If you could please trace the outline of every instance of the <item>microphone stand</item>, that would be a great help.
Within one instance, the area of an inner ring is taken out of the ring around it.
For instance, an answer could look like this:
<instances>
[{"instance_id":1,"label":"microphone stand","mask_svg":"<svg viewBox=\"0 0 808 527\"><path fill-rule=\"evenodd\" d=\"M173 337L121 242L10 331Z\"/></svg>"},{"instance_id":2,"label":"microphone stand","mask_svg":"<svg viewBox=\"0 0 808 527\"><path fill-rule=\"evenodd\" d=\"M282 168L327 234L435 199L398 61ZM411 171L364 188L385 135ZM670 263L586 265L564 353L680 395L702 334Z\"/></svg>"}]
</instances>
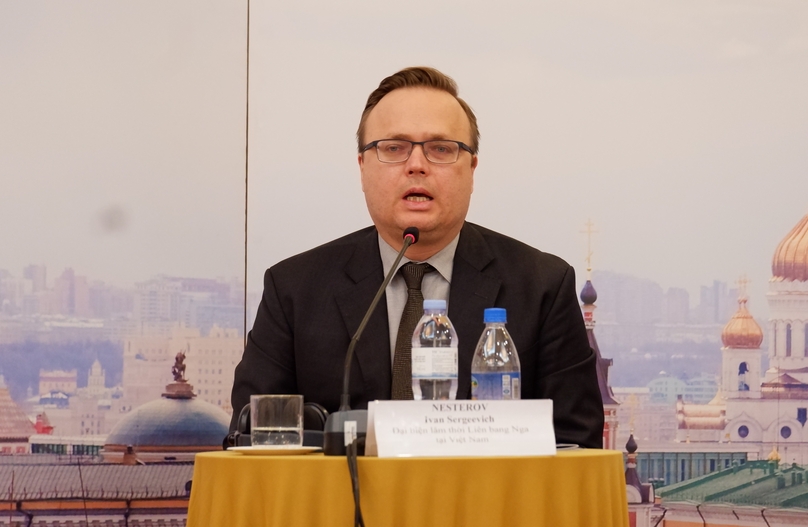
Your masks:
<instances>
[{"instance_id":1,"label":"microphone stand","mask_svg":"<svg viewBox=\"0 0 808 527\"><path fill-rule=\"evenodd\" d=\"M350 370L355 348L370 318L386 289L407 249L418 240L419 233L417 228L410 227L405 230L403 235L404 243L364 316L357 330L351 340L347 351L344 366L343 389L339 411L329 414L325 425L323 450L325 455L346 455L346 445L357 439L358 443L359 456L364 454L364 440L367 430L367 410L351 410L350 405L350 394L349 390Z\"/></svg>"},{"instance_id":2,"label":"microphone stand","mask_svg":"<svg viewBox=\"0 0 808 527\"><path fill-rule=\"evenodd\" d=\"M369 320L386 288L396 271L400 262L408 248L418 241L419 231L414 227L409 227L403 232L404 243L364 316L348 347L344 366L343 389L340 408L337 412L328 415L325 426L323 450L325 455L346 455L351 479L355 510L354 523L355 527L365 527L360 504L360 495L357 456L364 455L365 441L367 430L367 410L351 410L349 384L350 370L355 348Z\"/></svg>"}]
</instances>

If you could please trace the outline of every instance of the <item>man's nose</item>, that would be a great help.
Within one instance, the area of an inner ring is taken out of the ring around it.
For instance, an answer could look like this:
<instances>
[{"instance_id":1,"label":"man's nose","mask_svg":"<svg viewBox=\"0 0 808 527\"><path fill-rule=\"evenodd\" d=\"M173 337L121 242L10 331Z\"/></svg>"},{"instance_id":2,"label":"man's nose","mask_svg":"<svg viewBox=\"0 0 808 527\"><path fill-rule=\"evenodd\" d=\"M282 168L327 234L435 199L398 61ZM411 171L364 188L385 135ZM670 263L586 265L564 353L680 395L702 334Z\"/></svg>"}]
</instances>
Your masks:
<instances>
[{"instance_id":1,"label":"man's nose","mask_svg":"<svg viewBox=\"0 0 808 527\"><path fill-rule=\"evenodd\" d=\"M413 145L413 149L407 161L407 169L410 174L417 173L425 173L429 163L425 156L425 153L423 145Z\"/></svg>"}]
</instances>

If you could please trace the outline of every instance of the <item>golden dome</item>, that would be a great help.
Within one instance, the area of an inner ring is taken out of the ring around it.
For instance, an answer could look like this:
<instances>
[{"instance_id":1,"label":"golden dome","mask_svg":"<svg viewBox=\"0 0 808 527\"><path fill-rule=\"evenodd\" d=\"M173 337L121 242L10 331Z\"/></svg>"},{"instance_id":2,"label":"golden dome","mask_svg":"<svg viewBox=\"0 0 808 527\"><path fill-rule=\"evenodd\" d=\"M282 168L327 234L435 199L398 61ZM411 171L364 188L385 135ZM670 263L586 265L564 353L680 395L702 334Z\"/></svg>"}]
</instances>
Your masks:
<instances>
[{"instance_id":1,"label":"golden dome","mask_svg":"<svg viewBox=\"0 0 808 527\"><path fill-rule=\"evenodd\" d=\"M801 219L801 220L780 243L775 251L772 262L772 272L773 278L781 280L808 281L808 214Z\"/></svg>"},{"instance_id":2,"label":"golden dome","mask_svg":"<svg viewBox=\"0 0 808 527\"><path fill-rule=\"evenodd\" d=\"M739 299L739 306L738 310L724 327L721 337L724 347L738 349L758 349L763 341L763 333L761 328L746 308L747 299L743 297Z\"/></svg>"}]
</instances>

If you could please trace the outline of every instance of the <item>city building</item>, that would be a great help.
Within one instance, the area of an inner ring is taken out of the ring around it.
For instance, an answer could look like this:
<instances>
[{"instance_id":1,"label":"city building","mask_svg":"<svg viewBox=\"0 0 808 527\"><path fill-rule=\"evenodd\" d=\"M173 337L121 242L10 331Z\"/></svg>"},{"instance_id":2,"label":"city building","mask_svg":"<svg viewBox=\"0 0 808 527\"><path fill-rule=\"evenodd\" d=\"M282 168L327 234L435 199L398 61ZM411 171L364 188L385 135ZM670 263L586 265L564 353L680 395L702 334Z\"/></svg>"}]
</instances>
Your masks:
<instances>
[{"instance_id":1,"label":"city building","mask_svg":"<svg viewBox=\"0 0 808 527\"><path fill-rule=\"evenodd\" d=\"M660 507L664 510L664 522L660 526L693 527L704 525L732 527L745 527L755 525L778 527L805 525L808 506L808 471L805 466L782 464L776 452L772 452L769 460L751 461L744 464L734 464L719 471L658 489L657 493L661 499Z\"/></svg>"},{"instance_id":2,"label":"city building","mask_svg":"<svg viewBox=\"0 0 808 527\"><path fill-rule=\"evenodd\" d=\"M685 402L691 402L699 404L707 403L713 399L717 393L718 389L718 381L715 375L704 373L703 373L686 381L686 386L685 391L682 395Z\"/></svg>"},{"instance_id":3,"label":"city building","mask_svg":"<svg viewBox=\"0 0 808 527\"><path fill-rule=\"evenodd\" d=\"M732 443L687 443L666 442L662 443L642 443L643 447L636 457L637 470L642 481L651 482L657 486L668 485L684 481L730 467L734 464L743 464L750 460L758 460L757 451L751 453L748 445Z\"/></svg>"},{"instance_id":4,"label":"city building","mask_svg":"<svg viewBox=\"0 0 808 527\"><path fill-rule=\"evenodd\" d=\"M173 357L169 349L171 337L145 332L141 334L124 339L123 350L123 362L122 385L124 394L123 398L125 407L129 409L140 406L152 400L159 399L165 385L171 381L170 371ZM177 327L175 333L180 339L182 334Z\"/></svg>"},{"instance_id":5,"label":"city building","mask_svg":"<svg viewBox=\"0 0 808 527\"><path fill-rule=\"evenodd\" d=\"M712 286L702 286L700 289L700 300L699 304L691 315L692 320L705 324L722 324L733 312L736 299L738 295L737 289L728 288L726 283L714 279Z\"/></svg>"},{"instance_id":6,"label":"city building","mask_svg":"<svg viewBox=\"0 0 808 527\"><path fill-rule=\"evenodd\" d=\"M647 385L652 403L674 405L680 398L685 402L703 404L708 402L714 398L718 389L718 383L714 375L703 373L691 379L683 380L673 377L664 372L660 372L660 376L650 381Z\"/></svg>"},{"instance_id":7,"label":"city building","mask_svg":"<svg viewBox=\"0 0 808 527\"><path fill-rule=\"evenodd\" d=\"M93 363L89 372L88 373L88 383L86 389L86 393L91 396L102 397L105 392L105 372L97 358Z\"/></svg>"},{"instance_id":8,"label":"city building","mask_svg":"<svg viewBox=\"0 0 808 527\"><path fill-rule=\"evenodd\" d=\"M46 266L42 265L36 265L32 264L27 266L23 269L23 277L31 282L31 292L35 293L47 290L47 273Z\"/></svg>"},{"instance_id":9,"label":"city building","mask_svg":"<svg viewBox=\"0 0 808 527\"><path fill-rule=\"evenodd\" d=\"M687 384L683 380L670 376L664 372L660 372L660 377L655 378L647 384L649 391L651 402L659 404L668 404L673 405L681 395L685 392Z\"/></svg>"},{"instance_id":10,"label":"city building","mask_svg":"<svg viewBox=\"0 0 808 527\"><path fill-rule=\"evenodd\" d=\"M72 268L67 268L54 282L52 308L54 314L60 314L78 317L91 317L89 286L86 277L76 275Z\"/></svg>"},{"instance_id":11,"label":"city building","mask_svg":"<svg viewBox=\"0 0 808 527\"><path fill-rule=\"evenodd\" d=\"M701 287L699 302L695 307L690 308L690 296L686 289L673 287L666 290L653 281L611 271L594 271L592 280L597 284L603 300L599 305L599 340L603 348L615 352L633 349L652 349L658 344L719 343L718 332L731 311L736 290L727 287L726 283L716 280L709 286Z\"/></svg>"},{"instance_id":12,"label":"city building","mask_svg":"<svg viewBox=\"0 0 808 527\"><path fill-rule=\"evenodd\" d=\"M142 465L103 464L85 457L69 457L40 454L35 456L0 456L0 481L6 483L0 496L0 507L3 511L0 521L0 526L17 527L27 526L38 527L181 527L185 525L193 471L193 463L169 463Z\"/></svg>"},{"instance_id":13,"label":"city building","mask_svg":"<svg viewBox=\"0 0 808 527\"><path fill-rule=\"evenodd\" d=\"M72 460L76 462L96 462L104 445L106 439L106 435L86 436L74 436L52 435L52 433L46 431L45 433L38 433L29 438L30 448L31 454L38 456L49 454L54 454L63 456L67 456L71 459L76 456L82 456L77 459ZM35 458L27 458L32 461Z\"/></svg>"},{"instance_id":14,"label":"city building","mask_svg":"<svg viewBox=\"0 0 808 527\"><path fill-rule=\"evenodd\" d=\"M75 371L67 372L58 372L58 376L49 371L40 374L40 386L43 386L42 378L50 380L43 385L51 390L39 396L34 396L25 401L25 407L30 416L36 416L37 420L47 419L50 430L49 434L59 437L74 437L91 438L95 436L105 436L123 416L126 409L121 399L122 391L120 387L105 387L105 373L100 362L96 359L91 366L87 374L87 387L71 388L77 384L77 376ZM71 392L57 390L65 377L64 373L68 374Z\"/></svg>"},{"instance_id":15,"label":"city building","mask_svg":"<svg viewBox=\"0 0 808 527\"><path fill-rule=\"evenodd\" d=\"M40 369L39 376L39 395L46 395L55 392L60 392L67 395L76 394L78 378L76 370L65 371L61 370L48 370Z\"/></svg>"},{"instance_id":16,"label":"city building","mask_svg":"<svg viewBox=\"0 0 808 527\"><path fill-rule=\"evenodd\" d=\"M668 485L713 472L736 463L743 463L750 459L758 459L758 454L755 448L743 444L723 443L698 443L676 442L677 428L676 406L668 403L652 403L650 397L650 391L647 387L623 388L613 388L616 399L621 403L618 409L619 432L617 438L618 445L626 443L633 437L643 448L635 454L636 469L641 481L650 482L656 485Z\"/></svg>"},{"instance_id":17,"label":"city building","mask_svg":"<svg viewBox=\"0 0 808 527\"><path fill-rule=\"evenodd\" d=\"M777 246L772 261L772 277L769 283L768 298L771 318L768 326L772 335L768 348L769 369L762 372L762 356L763 330L749 311L744 290L745 280L740 280L741 288L737 310L722 331L722 366L720 391L710 403L698 405L677 402L677 417L679 421L677 440L694 443L733 443L746 445L762 459L774 449L786 463L805 464L808 460L808 431L804 428L808 417L808 297L808 215L806 215Z\"/></svg>"},{"instance_id":18,"label":"city building","mask_svg":"<svg viewBox=\"0 0 808 527\"><path fill-rule=\"evenodd\" d=\"M235 367L241 359L244 344L238 330L220 328L214 325L206 336L202 336L199 329L175 326L170 336L158 336L146 335L130 337L124 343L123 386L125 406L133 408L160 397L164 387L171 380L169 373L175 357L180 353L185 353L187 369L187 377L197 388L197 398L218 406L230 415L232 411L230 399Z\"/></svg>"},{"instance_id":19,"label":"city building","mask_svg":"<svg viewBox=\"0 0 808 527\"><path fill-rule=\"evenodd\" d=\"M237 328L242 326L244 313L243 292L238 281L228 282L221 280L159 276L147 281L135 284L134 307L134 320L146 323L170 322L174 325L199 328L203 334L207 334L214 325Z\"/></svg>"},{"instance_id":20,"label":"city building","mask_svg":"<svg viewBox=\"0 0 808 527\"><path fill-rule=\"evenodd\" d=\"M162 398L144 405L127 414L107 436L64 437L47 434L31 435L35 428L19 409L16 416L16 429L26 422L30 430L25 434L13 433L31 444L31 453L21 452L14 456L0 456L0 481L4 485L0 505L4 512L0 525L48 527L88 526L145 527L181 527L185 525L193 472L193 457L197 452L221 449L223 440L228 431L229 417L221 408L194 398L193 387L183 378L184 360L181 356L176 358L172 369L174 381L165 386ZM6 440L6 424L10 422L7 390L0 389L0 443ZM100 377L102 370L95 362L89 374ZM96 388L87 386L84 395L97 392Z\"/></svg>"},{"instance_id":21,"label":"city building","mask_svg":"<svg viewBox=\"0 0 808 527\"><path fill-rule=\"evenodd\" d=\"M631 434L638 441L644 445L671 442L675 439L677 426L675 409L674 404L653 402L650 397L650 391L648 387L614 387L613 391L615 398L620 404L617 411L617 419L620 424L616 440L618 444L626 444Z\"/></svg>"},{"instance_id":22,"label":"city building","mask_svg":"<svg viewBox=\"0 0 808 527\"><path fill-rule=\"evenodd\" d=\"M231 328L244 328L244 296L243 285L238 279L226 280L158 276L137 284L131 289L115 287L98 280L91 280L67 268L48 284L46 267L42 265L30 265L25 267L21 278L14 277L10 272L0 269L0 344L26 341L47 342L121 341L131 334L170 335L174 326L198 327L206 335L214 325Z\"/></svg>"}]
</instances>

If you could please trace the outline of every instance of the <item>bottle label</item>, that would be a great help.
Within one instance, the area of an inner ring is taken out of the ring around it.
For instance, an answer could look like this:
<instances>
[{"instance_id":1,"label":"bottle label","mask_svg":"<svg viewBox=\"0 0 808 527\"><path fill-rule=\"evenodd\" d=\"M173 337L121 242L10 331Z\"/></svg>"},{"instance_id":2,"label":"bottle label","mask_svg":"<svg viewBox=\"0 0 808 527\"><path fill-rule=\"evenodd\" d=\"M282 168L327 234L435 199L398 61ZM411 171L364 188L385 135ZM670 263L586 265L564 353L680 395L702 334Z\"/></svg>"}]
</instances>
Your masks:
<instances>
[{"instance_id":1,"label":"bottle label","mask_svg":"<svg viewBox=\"0 0 808 527\"><path fill-rule=\"evenodd\" d=\"M472 388L472 399L481 400L502 400L521 399L520 386L520 376L519 372L495 372L493 373L473 373L471 382Z\"/></svg>"},{"instance_id":2,"label":"bottle label","mask_svg":"<svg viewBox=\"0 0 808 527\"><path fill-rule=\"evenodd\" d=\"M458 366L457 360L458 355L458 351L457 347L413 347L411 352L412 360L412 378L457 378Z\"/></svg>"}]
</instances>

